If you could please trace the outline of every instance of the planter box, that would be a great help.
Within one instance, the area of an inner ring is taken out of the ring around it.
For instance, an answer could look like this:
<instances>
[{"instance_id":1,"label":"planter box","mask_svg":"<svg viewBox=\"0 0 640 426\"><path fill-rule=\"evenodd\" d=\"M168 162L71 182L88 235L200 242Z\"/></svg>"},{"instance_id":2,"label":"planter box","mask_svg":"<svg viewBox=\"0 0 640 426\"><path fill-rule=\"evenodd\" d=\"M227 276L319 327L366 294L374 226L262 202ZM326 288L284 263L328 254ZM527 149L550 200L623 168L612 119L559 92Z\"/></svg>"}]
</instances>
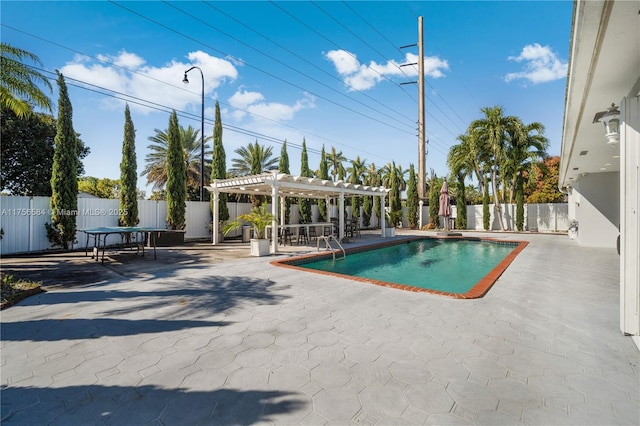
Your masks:
<instances>
[{"instance_id":1,"label":"planter box","mask_svg":"<svg viewBox=\"0 0 640 426\"><path fill-rule=\"evenodd\" d=\"M169 231L157 232L149 232L148 245L149 247L153 247L155 242L155 247L166 247L182 245L184 244L185 230L167 230Z\"/></svg>"},{"instance_id":2,"label":"planter box","mask_svg":"<svg viewBox=\"0 0 640 426\"><path fill-rule=\"evenodd\" d=\"M395 237L395 228L385 228L385 237Z\"/></svg>"},{"instance_id":3,"label":"planter box","mask_svg":"<svg viewBox=\"0 0 640 426\"><path fill-rule=\"evenodd\" d=\"M270 255L270 241L267 239L251 239L250 242L251 253L250 251L251 256L265 256Z\"/></svg>"}]
</instances>

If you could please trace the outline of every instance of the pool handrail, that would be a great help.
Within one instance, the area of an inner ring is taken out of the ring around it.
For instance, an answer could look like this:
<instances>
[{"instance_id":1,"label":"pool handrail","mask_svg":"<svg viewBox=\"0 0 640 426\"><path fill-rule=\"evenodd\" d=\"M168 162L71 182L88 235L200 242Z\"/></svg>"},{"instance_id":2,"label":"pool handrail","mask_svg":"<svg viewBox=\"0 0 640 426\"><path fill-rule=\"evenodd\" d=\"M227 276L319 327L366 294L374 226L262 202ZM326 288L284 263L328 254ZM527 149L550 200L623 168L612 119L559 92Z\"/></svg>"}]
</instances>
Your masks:
<instances>
[{"instance_id":1,"label":"pool handrail","mask_svg":"<svg viewBox=\"0 0 640 426\"><path fill-rule=\"evenodd\" d=\"M331 240L333 239L336 243L342 252L343 254L343 259L347 258L346 257L346 253L343 247L340 243L339 240L332 235L327 235L329 236L319 236L317 239L317 243L316 245L317 251L320 251L320 244L321 238L324 242L325 240L326 247L324 247L328 250L332 250L333 259L335 262L335 254L337 250L338 249L334 249L331 245Z\"/></svg>"}]
</instances>

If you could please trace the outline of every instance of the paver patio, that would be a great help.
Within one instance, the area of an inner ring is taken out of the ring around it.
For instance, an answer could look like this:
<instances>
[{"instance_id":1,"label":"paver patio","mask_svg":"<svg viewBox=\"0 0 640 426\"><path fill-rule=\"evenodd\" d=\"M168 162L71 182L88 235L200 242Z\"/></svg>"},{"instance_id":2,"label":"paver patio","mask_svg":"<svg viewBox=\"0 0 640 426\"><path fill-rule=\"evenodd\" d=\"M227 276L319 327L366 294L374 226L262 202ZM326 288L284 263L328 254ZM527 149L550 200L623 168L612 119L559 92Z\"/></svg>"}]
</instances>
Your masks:
<instances>
[{"instance_id":1,"label":"paver patio","mask_svg":"<svg viewBox=\"0 0 640 426\"><path fill-rule=\"evenodd\" d=\"M522 234L512 237L531 241L483 299L459 300L423 293L413 293L327 276L293 271L269 265L271 258L250 258L164 267L132 278L126 274L92 285L62 289L34 296L2 312L1 375L2 423L11 424L350 424L640 424L640 350L619 331L618 256L614 250L579 247L565 236ZM507 239L510 234L492 234Z\"/></svg>"}]
</instances>

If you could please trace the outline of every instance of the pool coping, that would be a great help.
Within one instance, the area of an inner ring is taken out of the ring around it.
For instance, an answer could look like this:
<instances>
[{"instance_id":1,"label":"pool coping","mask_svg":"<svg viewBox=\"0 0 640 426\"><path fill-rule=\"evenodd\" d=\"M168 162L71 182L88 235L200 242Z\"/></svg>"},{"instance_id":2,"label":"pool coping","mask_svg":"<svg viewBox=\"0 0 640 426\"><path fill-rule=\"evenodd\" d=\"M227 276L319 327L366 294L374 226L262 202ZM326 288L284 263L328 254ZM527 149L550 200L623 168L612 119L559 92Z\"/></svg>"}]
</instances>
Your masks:
<instances>
[{"instance_id":1,"label":"pool coping","mask_svg":"<svg viewBox=\"0 0 640 426\"><path fill-rule=\"evenodd\" d=\"M352 276L333 272L303 268L293 263L309 260L319 260L327 257L331 257L335 254L341 254L339 250L333 250L307 254L271 261L270 264L278 267L282 267L300 271L338 277L360 282L407 291L434 294L459 299L474 299L483 297L517 256L528 245L528 241L516 240L507 240L488 237L442 236L412 236L374 244L366 245L345 249L345 253L348 254L401 244L417 240L430 239L464 240L477 241L488 241L494 243L502 243L517 244L511 252L468 291L464 293L453 293L437 290L422 288L367 278Z\"/></svg>"}]
</instances>

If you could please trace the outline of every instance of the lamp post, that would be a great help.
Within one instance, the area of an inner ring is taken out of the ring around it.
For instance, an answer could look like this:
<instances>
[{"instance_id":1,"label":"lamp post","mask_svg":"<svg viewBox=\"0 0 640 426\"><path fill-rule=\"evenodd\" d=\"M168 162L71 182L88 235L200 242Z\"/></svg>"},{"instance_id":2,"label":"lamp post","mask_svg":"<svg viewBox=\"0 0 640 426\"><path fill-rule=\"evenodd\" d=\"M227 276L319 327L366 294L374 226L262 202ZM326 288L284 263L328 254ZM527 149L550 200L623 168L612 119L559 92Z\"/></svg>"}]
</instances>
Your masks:
<instances>
[{"instance_id":1,"label":"lamp post","mask_svg":"<svg viewBox=\"0 0 640 426\"><path fill-rule=\"evenodd\" d=\"M201 105L201 153L200 176L200 201L204 201L204 104L204 76L202 71L198 66L194 66L184 72L183 83L188 84L189 82L187 75L190 71L197 68L200 72L202 80Z\"/></svg>"}]
</instances>

